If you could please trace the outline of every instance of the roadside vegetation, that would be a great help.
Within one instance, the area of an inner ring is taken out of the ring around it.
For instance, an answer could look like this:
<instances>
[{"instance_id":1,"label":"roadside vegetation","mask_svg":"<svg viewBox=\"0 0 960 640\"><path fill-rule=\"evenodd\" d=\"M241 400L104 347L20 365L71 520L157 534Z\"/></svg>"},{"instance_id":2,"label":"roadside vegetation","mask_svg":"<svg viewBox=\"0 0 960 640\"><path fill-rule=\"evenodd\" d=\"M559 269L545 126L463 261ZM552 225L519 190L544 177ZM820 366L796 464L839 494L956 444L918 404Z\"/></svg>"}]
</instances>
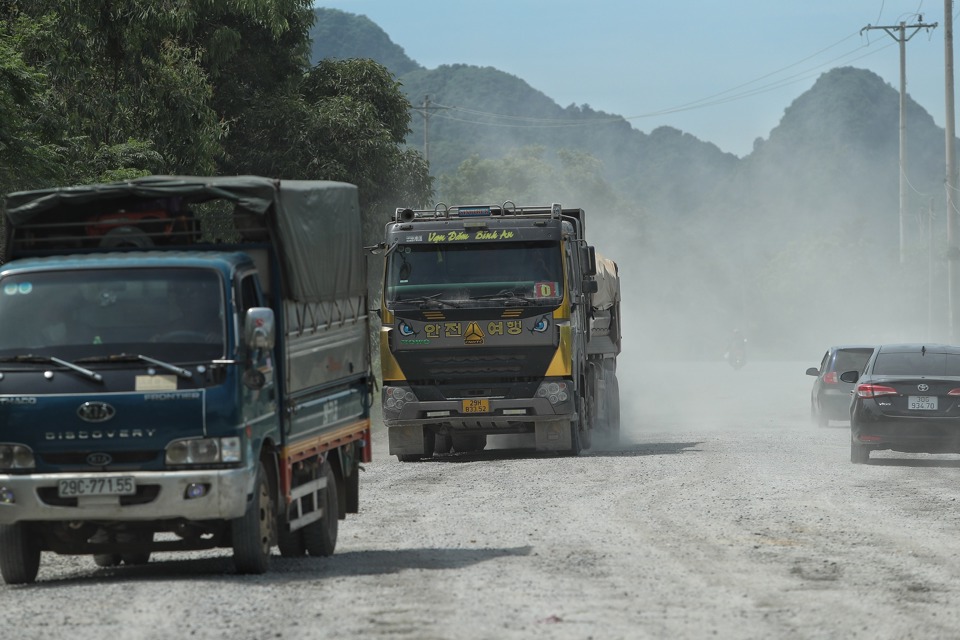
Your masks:
<instances>
[{"instance_id":1,"label":"roadside vegetation","mask_svg":"<svg viewBox=\"0 0 960 640\"><path fill-rule=\"evenodd\" d=\"M311 0L267 0L178 2L168 3L133 0L0 0L0 192L123 179L152 174L253 174L290 179L344 180L359 185L364 211L398 201L427 203L433 189L427 167L419 152L403 146L410 124L409 104L391 73L370 59L309 63L310 31L314 18Z\"/></svg>"}]
</instances>

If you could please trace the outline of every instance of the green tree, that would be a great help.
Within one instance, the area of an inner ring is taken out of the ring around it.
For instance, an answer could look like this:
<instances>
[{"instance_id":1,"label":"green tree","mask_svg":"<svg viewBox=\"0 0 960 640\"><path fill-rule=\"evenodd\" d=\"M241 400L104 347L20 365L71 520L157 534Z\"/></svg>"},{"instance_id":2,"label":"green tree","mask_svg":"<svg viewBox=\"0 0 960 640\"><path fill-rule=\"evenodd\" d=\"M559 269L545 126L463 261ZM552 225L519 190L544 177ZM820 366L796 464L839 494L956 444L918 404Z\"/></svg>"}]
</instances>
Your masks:
<instances>
[{"instance_id":1,"label":"green tree","mask_svg":"<svg viewBox=\"0 0 960 640\"><path fill-rule=\"evenodd\" d=\"M151 141L165 161L167 171L211 173L224 127L209 104L212 91L196 45L178 39L178 27L186 21L181 8L192 3L175 3L175 9L166 12L161 3L130 0L38 0L20 4L23 15L45 22L49 27L22 41L24 59L48 76L51 107L62 115L68 138L86 138L92 153L133 140Z\"/></svg>"},{"instance_id":2,"label":"green tree","mask_svg":"<svg viewBox=\"0 0 960 640\"><path fill-rule=\"evenodd\" d=\"M25 62L18 49L19 30L11 27L0 29L0 120L3 124L0 128L0 191L5 192L26 188L38 177L52 175L56 170L58 157L57 148L46 143L35 119L31 119L30 114L36 114L43 109L44 76Z\"/></svg>"},{"instance_id":3,"label":"green tree","mask_svg":"<svg viewBox=\"0 0 960 640\"><path fill-rule=\"evenodd\" d=\"M616 211L623 208L621 195L602 177L602 163L593 156L583 151L560 150L549 160L544 146L531 146L518 149L499 159L484 159L474 156L463 162L454 174L441 176L439 180L440 198L449 204L486 203L501 203L508 200L519 205L540 205L558 202L564 205L604 211Z\"/></svg>"},{"instance_id":4,"label":"green tree","mask_svg":"<svg viewBox=\"0 0 960 640\"><path fill-rule=\"evenodd\" d=\"M295 95L278 95L252 106L241 118L241 127L247 136L245 163L235 165L243 172L292 178L350 181L359 186L362 206L365 210L382 206L397 206L411 202L424 205L431 195L432 182L426 165L419 153L404 147L403 141L408 130L410 105L400 90L399 85L384 67L371 60L323 61L304 75Z\"/></svg>"},{"instance_id":5,"label":"green tree","mask_svg":"<svg viewBox=\"0 0 960 640\"><path fill-rule=\"evenodd\" d=\"M431 194L431 177L420 155L403 145L409 129L409 104L389 71L370 60L325 61L308 69L309 31L313 18L310 0L246 0L228 3L217 0L30 0L0 0L0 26L5 38L0 60L0 113L13 113L3 130L9 150L32 149L48 168L23 187L45 186L50 182L82 182L150 173L252 173L287 178L342 180L358 184L365 212L400 201L425 203ZM9 172L14 164L13 154L0 170Z\"/></svg>"}]
</instances>

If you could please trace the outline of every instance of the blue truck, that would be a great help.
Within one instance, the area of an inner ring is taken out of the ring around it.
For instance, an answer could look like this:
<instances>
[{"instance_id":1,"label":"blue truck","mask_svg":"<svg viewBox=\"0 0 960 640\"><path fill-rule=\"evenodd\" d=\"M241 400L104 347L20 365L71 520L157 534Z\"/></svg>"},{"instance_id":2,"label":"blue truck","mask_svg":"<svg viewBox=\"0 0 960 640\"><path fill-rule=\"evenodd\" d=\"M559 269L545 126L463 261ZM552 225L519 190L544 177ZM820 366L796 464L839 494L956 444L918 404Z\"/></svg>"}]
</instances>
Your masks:
<instances>
[{"instance_id":1,"label":"blue truck","mask_svg":"<svg viewBox=\"0 0 960 640\"><path fill-rule=\"evenodd\" d=\"M6 584L35 582L43 552L92 556L97 566L147 563L153 552L231 548L237 573L267 572L274 546L282 556L327 556L335 550L339 519L358 511L360 465L370 460L371 374L365 266L356 186L329 181L283 181L253 176L220 177L152 176L130 181L12 193L5 198L4 262L0 269L0 569Z\"/></svg>"}]
</instances>

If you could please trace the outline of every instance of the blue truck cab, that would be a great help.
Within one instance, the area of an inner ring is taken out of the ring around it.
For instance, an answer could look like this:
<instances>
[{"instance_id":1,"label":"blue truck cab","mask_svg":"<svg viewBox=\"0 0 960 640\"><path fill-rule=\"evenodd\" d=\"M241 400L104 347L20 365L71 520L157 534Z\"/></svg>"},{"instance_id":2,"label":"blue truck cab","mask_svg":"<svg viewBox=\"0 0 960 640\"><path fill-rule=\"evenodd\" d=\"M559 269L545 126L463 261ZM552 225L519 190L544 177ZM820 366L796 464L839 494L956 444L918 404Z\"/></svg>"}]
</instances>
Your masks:
<instances>
[{"instance_id":1,"label":"blue truck cab","mask_svg":"<svg viewBox=\"0 0 960 640\"><path fill-rule=\"evenodd\" d=\"M274 545L286 556L333 554L338 520L358 510L360 463L370 460L370 367L364 269L356 188L343 183L270 180L251 176L226 178L155 176L130 182L10 194L6 199L7 261L0 268L0 572L9 584L35 581L42 552L91 555L98 566L145 563L153 552L231 547L238 573L266 572ZM233 223L215 232L203 228L216 214Z\"/></svg>"}]
</instances>

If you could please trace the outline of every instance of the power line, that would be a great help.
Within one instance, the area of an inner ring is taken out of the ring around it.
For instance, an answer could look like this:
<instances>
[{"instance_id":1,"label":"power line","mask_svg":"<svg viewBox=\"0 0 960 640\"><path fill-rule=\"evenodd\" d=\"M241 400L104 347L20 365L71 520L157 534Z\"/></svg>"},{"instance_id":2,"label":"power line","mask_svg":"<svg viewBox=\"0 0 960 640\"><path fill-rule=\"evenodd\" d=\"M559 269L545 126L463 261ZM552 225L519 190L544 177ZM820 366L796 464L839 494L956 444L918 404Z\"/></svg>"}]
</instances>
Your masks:
<instances>
[{"instance_id":1,"label":"power line","mask_svg":"<svg viewBox=\"0 0 960 640\"><path fill-rule=\"evenodd\" d=\"M899 44L900 58L899 120L900 173L899 196L899 226L900 264L904 263L906 259L905 237L906 219L907 178L906 173L906 150L905 146L906 128L906 51L905 46L908 41L922 29L932 30L937 27L937 23L923 23L922 16L918 16L919 22L909 25L902 21L896 26L876 26L868 24L861 32L877 29L883 30Z\"/></svg>"},{"instance_id":2,"label":"power line","mask_svg":"<svg viewBox=\"0 0 960 640\"><path fill-rule=\"evenodd\" d=\"M434 104L447 110L460 112L469 115L517 122L514 124L458 118L451 115L436 115L445 119L477 125L513 128L537 128L582 127L655 117L724 104L772 91L809 78L816 74L818 70L843 60L849 63L873 55L893 45L889 44L850 59L850 57L868 47L866 43L824 62L794 74L748 90L735 93L739 90L798 66L845 42L858 34L854 33L795 62L718 93L672 107L635 115L604 118L596 118L588 120L568 118L550 118L505 114L449 105Z\"/></svg>"}]
</instances>

